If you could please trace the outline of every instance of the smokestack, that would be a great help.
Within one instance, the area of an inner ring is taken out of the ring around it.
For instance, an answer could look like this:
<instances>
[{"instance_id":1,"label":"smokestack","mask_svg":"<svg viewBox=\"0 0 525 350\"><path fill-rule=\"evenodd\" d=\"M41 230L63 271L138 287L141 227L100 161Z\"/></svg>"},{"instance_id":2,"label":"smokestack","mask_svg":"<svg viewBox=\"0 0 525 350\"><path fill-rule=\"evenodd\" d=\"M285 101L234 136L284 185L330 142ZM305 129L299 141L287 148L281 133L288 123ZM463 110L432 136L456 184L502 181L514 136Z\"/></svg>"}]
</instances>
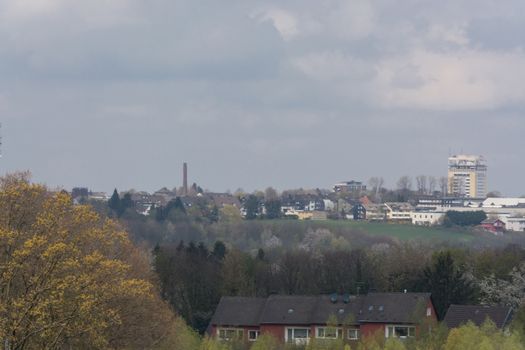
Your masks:
<instances>
[{"instance_id":1,"label":"smokestack","mask_svg":"<svg viewBox=\"0 0 525 350\"><path fill-rule=\"evenodd\" d=\"M188 184L187 179L188 181L187 174L187 164L185 161L183 164L183 195L188 195Z\"/></svg>"}]
</instances>

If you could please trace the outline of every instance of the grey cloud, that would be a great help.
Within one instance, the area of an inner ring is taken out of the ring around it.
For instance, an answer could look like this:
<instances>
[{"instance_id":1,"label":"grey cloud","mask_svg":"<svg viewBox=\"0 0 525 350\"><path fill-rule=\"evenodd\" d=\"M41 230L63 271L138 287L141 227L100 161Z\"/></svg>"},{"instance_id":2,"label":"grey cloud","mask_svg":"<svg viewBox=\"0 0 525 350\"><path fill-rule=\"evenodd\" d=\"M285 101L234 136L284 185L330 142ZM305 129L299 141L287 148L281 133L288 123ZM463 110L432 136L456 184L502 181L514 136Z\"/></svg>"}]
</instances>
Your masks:
<instances>
[{"instance_id":1,"label":"grey cloud","mask_svg":"<svg viewBox=\"0 0 525 350\"><path fill-rule=\"evenodd\" d=\"M392 1L298 0L276 1L147 1L105 2L71 2L60 0L41 2L6 0L0 4L0 111L4 139L2 165L4 170L31 169L36 180L69 187L83 184L94 189L135 188L151 190L180 184L180 163L189 161L191 179L213 190L274 187L328 187L335 181L353 178L366 181L369 176L384 176L392 187L398 176L423 174L444 175L448 153L462 150L487 156L490 164L490 188L516 195L525 193L519 173L525 172L522 158L525 103L523 39L521 1L498 2L471 0L438 2L423 0Z\"/></svg>"},{"instance_id":2,"label":"grey cloud","mask_svg":"<svg viewBox=\"0 0 525 350\"><path fill-rule=\"evenodd\" d=\"M468 34L471 39L473 44L488 49L501 50L516 49L518 48L525 49L525 22L522 17L499 18L492 18L476 19L469 24L468 30Z\"/></svg>"},{"instance_id":3,"label":"grey cloud","mask_svg":"<svg viewBox=\"0 0 525 350\"><path fill-rule=\"evenodd\" d=\"M21 23L15 22L5 29L5 37L12 37L2 51L4 73L11 73L17 77L41 77L45 78L96 79L251 79L276 74L282 50L281 40L273 27L266 23L258 23L250 19L239 6L224 8L210 1L194 6L174 6L164 2L167 8L151 6L139 20L141 8L147 8L145 3L129 15L135 20L125 21L109 26L105 23L91 24L78 12L71 18L67 12L57 18L50 18L43 29L41 22Z\"/></svg>"}]
</instances>

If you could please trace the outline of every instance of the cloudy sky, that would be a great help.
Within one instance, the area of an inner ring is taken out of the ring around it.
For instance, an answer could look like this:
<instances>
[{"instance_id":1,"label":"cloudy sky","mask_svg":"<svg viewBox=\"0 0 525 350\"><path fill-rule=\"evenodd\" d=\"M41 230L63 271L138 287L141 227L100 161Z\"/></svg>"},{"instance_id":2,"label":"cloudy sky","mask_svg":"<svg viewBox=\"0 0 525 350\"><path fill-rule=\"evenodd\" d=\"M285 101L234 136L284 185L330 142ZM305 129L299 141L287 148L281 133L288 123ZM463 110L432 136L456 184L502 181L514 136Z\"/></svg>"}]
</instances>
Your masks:
<instances>
[{"instance_id":1,"label":"cloudy sky","mask_svg":"<svg viewBox=\"0 0 525 350\"><path fill-rule=\"evenodd\" d=\"M35 180L53 186L87 186L93 190L134 189L152 190L180 185L182 162L188 161L190 179L211 190L315 187L328 188L336 181L353 179L367 181L370 176L383 176L390 187L403 175L445 175L448 155L459 152L485 155L489 165L489 188L511 196L525 194L525 137L525 2L521 0L377 0L289 0L261 1L239 0L0 0L0 117L3 142L0 172L29 169Z\"/></svg>"}]
</instances>

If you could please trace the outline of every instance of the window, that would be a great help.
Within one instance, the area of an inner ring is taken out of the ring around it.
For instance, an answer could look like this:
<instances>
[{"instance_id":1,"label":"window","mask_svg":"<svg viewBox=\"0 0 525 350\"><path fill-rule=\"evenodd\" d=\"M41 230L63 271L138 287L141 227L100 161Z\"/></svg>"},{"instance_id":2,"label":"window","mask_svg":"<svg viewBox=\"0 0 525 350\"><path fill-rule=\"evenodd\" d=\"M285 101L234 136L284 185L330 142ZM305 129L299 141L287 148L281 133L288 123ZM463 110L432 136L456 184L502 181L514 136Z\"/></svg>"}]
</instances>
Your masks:
<instances>
[{"instance_id":1,"label":"window","mask_svg":"<svg viewBox=\"0 0 525 350\"><path fill-rule=\"evenodd\" d=\"M240 339L242 338L244 334L244 330L243 329L235 328L219 328L217 331L218 336L220 340L229 341L229 340Z\"/></svg>"},{"instance_id":2,"label":"window","mask_svg":"<svg viewBox=\"0 0 525 350\"><path fill-rule=\"evenodd\" d=\"M251 341L256 341L258 339L260 332L259 330L249 330L248 333L248 340Z\"/></svg>"},{"instance_id":3,"label":"window","mask_svg":"<svg viewBox=\"0 0 525 350\"><path fill-rule=\"evenodd\" d=\"M415 336L415 327L413 326L390 325L385 328L385 337L387 338L392 337L404 339L404 338L413 337Z\"/></svg>"},{"instance_id":4,"label":"window","mask_svg":"<svg viewBox=\"0 0 525 350\"><path fill-rule=\"evenodd\" d=\"M317 327L316 330L316 338L333 339L342 338L343 336L343 332L341 328L331 327Z\"/></svg>"},{"instance_id":5,"label":"window","mask_svg":"<svg viewBox=\"0 0 525 350\"><path fill-rule=\"evenodd\" d=\"M360 330L357 328L352 328L348 329L348 339L353 340L358 340L360 337Z\"/></svg>"},{"instance_id":6,"label":"window","mask_svg":"<svg viewBox=\"0 0 525 350\"><path fill-rule=\"evenodd\" d=\"M286 342L290 343L299 344L299 345L308 343L310 336L310 329L308 328L286 328L285 339Z\"/></svg>"},{"instance_id":7,"label":"window","mask_svg":"<svg viewBox=\"0 0 525 350\"><path fill-rule=\"evenodd\" d=\"M432 314L432 309L429 307L427 307L426 314L427 317L430 317Z\"/></svg>"}]
</instances>

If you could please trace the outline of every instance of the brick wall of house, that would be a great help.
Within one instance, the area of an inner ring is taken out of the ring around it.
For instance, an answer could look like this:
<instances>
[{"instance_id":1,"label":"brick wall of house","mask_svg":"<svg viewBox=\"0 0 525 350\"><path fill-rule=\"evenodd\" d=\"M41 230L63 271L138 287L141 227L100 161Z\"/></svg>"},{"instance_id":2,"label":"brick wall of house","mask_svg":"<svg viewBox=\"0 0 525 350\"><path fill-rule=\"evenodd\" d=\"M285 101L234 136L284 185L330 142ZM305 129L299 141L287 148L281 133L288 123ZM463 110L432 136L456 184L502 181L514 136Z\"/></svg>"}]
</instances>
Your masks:
<instances>
[{"instance_id":1,"label":"brick wall of house","mask_svg":"<svg viewBox=\"0 0 525 350\"><path fill-rule=\"evenodd\" d=\"M285 326L281 325L261 325L260 329L261 331L261 335L267 334L271 335L277 339L282 342L284 342L285 338Z\"/></svg>"},{"instance_id":2,"label":"brick wall of house","mask_svg":"<svg viewBox=\"0 0 525 350\"><path fill-rule=\"evenodd\" d=\"M384 337L385 335L385 324L375 323L369 323L367 324L362 324L360 325L361 337L368 337L373 336L379 333Z\"/></svg>"}]
</instances>

